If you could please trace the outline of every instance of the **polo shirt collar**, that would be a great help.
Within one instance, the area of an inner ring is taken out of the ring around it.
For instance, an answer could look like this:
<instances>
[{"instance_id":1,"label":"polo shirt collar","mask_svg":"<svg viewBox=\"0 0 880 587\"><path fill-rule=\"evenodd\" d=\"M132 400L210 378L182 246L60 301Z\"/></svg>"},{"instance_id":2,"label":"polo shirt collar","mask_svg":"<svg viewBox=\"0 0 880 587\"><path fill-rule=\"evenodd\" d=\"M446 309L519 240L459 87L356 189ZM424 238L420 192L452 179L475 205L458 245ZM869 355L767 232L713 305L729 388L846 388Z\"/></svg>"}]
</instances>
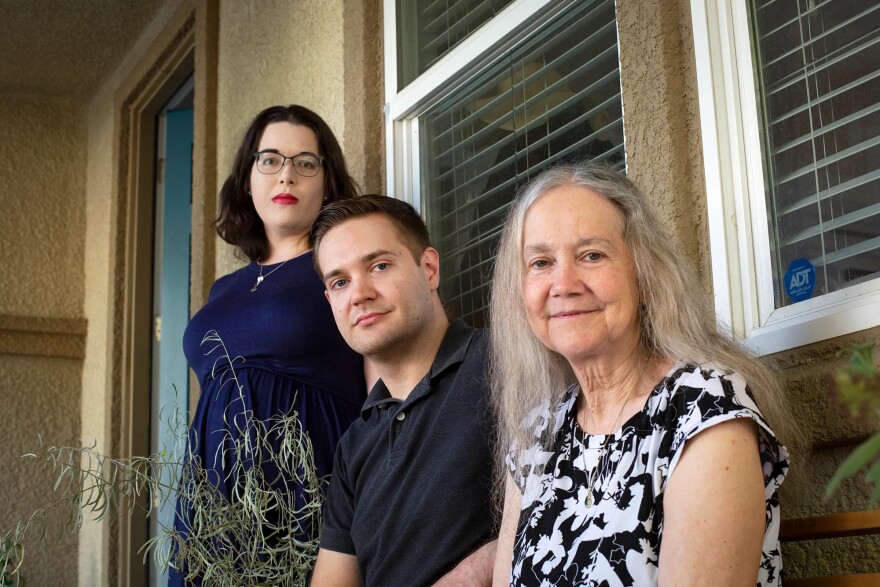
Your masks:
<instances>
[{"instance_id":1,"label":"polo shirt collar","mask_svg":"<svg viewBox=\"0 0 880 587\"><path fill-rule=\"evenodd\" d=\"M405 401L410 401L429 393L433 386L433 380L438 377L449 368L461 362L465 359L468 348L476 330L468 326L461 318L454 320L449 326L428 373L416 386ZM362 418L366 418L372 409L378 407L387 407L390 403L401 403L391 396L383 381L379 379L373 387L364 404L361 411Z\"/></svg>"}]
</instances>

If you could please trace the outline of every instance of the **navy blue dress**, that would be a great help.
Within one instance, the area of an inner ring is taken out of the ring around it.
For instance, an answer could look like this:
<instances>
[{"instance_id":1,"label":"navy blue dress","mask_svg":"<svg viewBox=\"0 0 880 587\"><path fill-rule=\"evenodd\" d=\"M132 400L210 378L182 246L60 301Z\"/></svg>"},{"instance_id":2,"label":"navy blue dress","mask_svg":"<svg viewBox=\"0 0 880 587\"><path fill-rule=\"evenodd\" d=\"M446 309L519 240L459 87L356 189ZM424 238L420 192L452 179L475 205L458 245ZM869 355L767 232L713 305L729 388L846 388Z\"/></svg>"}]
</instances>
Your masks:
<instances>
[{"instance_id":1,"label":"navy blue dress","mask_svg":"<svg viewBox=\"0 0 880 587\"><path fill-rule=\"evenodd\" d=\"M235 427L227 425L244 409L264 423L274 416L296 412L312 443L317 474L324 477L331 473L337 443L359 412L366 393L362 357L350 349L339 333L309 252L282 264L266 265L261 269L265 280L252 292L261 268L253 262L241 269L216 281L205 306L193 317L185 331L183 346L188 362L199 378L201 393L190 431L190 449L199 456L210 477L228 498L236 481L228 476L230 447L239 435ZM202 342L208 331L215 331L234 360L235 373L241 390L229 380L229 363L215 343ZM181 584L179 575L171 577L171 584ZM186 533L179 516L175 526ZM272 472L264 471L267 479L274 479Z\"/></svg>"}]
</instances>

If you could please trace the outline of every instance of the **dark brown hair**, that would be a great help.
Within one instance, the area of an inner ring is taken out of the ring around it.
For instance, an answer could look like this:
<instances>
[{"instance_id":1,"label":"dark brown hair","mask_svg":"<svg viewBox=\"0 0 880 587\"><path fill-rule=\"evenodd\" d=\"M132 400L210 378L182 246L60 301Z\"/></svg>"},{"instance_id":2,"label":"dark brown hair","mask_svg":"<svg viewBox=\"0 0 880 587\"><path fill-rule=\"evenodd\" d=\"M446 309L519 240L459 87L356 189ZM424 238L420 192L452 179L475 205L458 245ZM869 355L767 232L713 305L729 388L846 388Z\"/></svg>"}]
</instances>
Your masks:
<instances>
[{"instance_id":1,"label":"dark brown hair","mask_svg":"<svg viewBox=\"0 0 880 587\"><path fill-rule=\"evenodd\" d=\"M417 263L419 263L423 251L431 246L427 227L421 217L410 204L390 197L376 194L370 194L329 204L323 208L313 224L310 236L310 245L314 251L313 260L316 270L322 276L318 260L318 253L321 241L331 229L348 220L373 215L383 215L395 224Z\"/></svg>"},{"instance_id":2,"label":"dark brown hair","mask_svg":"<svg viewBox=\"0 0 880 587\"><path fill-rule=\"evenodd\" d=\"M263 260L268 256L269 246L263 224L254 207L249 191L249 180L255 154L265 128L271 123L282 122L305 126L314 132L318 141L319 155L324 156L324 194L326 204L357 196L358 186L347 170L341 148L334 134L327 124L318 114L300 105L285 106L272 106L260 112L250 124L236 153L231 172L221 188L219 195L219 214L215 224L219 236L239 249L241 254L252 260Z\"/></svg>"}]
</instances>

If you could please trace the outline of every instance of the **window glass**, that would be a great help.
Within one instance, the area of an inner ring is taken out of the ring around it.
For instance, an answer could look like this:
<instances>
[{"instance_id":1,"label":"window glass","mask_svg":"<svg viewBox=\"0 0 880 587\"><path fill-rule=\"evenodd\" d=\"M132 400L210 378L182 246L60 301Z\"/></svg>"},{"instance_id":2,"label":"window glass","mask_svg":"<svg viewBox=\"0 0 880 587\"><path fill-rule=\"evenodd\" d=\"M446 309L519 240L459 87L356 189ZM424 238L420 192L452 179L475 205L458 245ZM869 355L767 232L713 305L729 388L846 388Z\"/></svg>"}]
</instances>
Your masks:
<instances>
[{"instance_id":1,"label":"window glass","mask_svg":"<svg viewBox=\"0 0 880 587\"><path fill-rule=\"evenodd\" d=\"M507 6L513 0L397 0L398 74L399 90L410 83L465 38Z\"/></svg>"},{"instance_id":2,"label":"window glass","mask_svg":"<svg viewBox=\"0 0 880 587\"><path fill-rule=\"evenodd\" d=\"M856 0L752 0L751 13L762 121L771 254L774 270L774 295L777 308L880 277L880 4Z\"/></svg>"},{"instance_id":3,"label":"window glass","mask_svg":"<svg viewBox=\"0 0 880 587\"><path fill-rule=\"evenodd\" d=\"M554 162L587 158L603 159L622 166L624 159L622 108L614 0L581 1L501 57L453 94L420 116L420 147L423 207L435 245L441 253L441 296L451 315L461 317L476 326L485 325L489 280L502 222L519 186Z\"/></svg>"}]
</instances>

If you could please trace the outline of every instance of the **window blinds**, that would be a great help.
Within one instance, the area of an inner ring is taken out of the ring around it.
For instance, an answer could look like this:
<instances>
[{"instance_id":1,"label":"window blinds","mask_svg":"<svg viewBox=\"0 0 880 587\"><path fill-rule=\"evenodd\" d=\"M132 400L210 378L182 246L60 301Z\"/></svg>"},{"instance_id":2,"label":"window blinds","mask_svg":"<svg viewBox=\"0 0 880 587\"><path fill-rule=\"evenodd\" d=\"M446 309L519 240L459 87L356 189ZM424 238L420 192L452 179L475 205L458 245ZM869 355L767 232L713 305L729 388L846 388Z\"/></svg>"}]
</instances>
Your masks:
<instances>
[{"instance_id":1,"label":"window blinds","mask_svg":"<svg viewBox=\"0 0 880 587\"><path fill-rule=\"evenodd\" d=\"M465 38L507 6L513 0L398 0L397 5L398 70L399 90L414 80Z\"/></svg>"},{"instance_id":2,"label":"window blinds","mask_svg":"<svg viewBox=\"0 0 880 587\"><path fill-rule=\"evenodd\" d=\"M441 295L450 313L478 326L485 325L489 280L504 217L517 189L531 177L555 162L588 158L603 159L622 165L624 157L622 110L614 0L582 1L543 27L522 44L508 52L456 92L420 117L420 145L423 204L432 238L441 255Z\"/></svg>"},{"instance_id":3,"label":"window blinds","mask_svg":"<svg viewBox=\"0 0 880 587\"><path fill-rule=\"evenodd\" d=\"M798 259L807 259L816 269L816 286L814 296L880 277L880 4L858 0L766 0L753 2L752 12L764 133L771 249L775 271L776 308L791 303L785 292L785 273Z\"/></svg>"}]
</instances>

